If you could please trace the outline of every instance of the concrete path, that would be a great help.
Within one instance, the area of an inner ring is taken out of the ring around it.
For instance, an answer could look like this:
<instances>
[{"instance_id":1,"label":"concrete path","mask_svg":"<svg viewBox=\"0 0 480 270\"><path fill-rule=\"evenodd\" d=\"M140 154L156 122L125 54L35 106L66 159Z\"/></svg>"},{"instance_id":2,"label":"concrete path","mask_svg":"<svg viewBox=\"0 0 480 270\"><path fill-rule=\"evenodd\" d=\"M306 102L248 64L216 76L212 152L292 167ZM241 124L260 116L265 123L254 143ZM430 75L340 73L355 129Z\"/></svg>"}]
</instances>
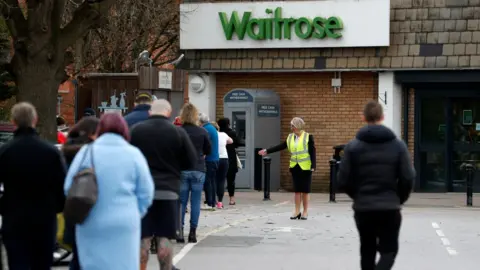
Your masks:
<instances>
[{"instance_id":1,"label":"concrete path","mask_svg":"<svg viewBox=\"0 0 480 270\"><path fill-rule=\"evenodd\" d=\"M176 245L175 264L182 270L217 270L270 269L275 270L286 269L359 270L358 239L349 200L343 195L337 196L337 204L328 203L328 194L312 194L310 216L308 221L289 220L293 206L291 199L292 195L287 193L272 193L272 201L262 202L263 194L255 192L238 193L237 205L213 212L202 211L199 232L200 242L196 244ZM480 207L467 208L463 206L465 196L461 194L414 194L403 211L404 222L402 227L400 252L394 269L402 270L449 269L478 270L478 255L480 251ZM152 254L149 264L148 270L159 269L155 258ZM480 206L480 195L473 198ZM59 267L55 269L68 269L65 267ZM184 231L188 233L188 226Z\"/></svg>"}]
</instances>

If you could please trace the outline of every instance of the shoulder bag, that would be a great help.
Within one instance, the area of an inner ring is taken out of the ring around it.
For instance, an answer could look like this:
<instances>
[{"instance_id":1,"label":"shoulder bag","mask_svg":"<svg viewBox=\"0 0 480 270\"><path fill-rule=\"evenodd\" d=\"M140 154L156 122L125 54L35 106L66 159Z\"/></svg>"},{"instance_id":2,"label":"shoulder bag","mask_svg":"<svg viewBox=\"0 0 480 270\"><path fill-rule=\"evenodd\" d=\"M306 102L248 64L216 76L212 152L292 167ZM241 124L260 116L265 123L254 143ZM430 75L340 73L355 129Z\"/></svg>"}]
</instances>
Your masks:
<instances>
[{"instance_id":1,"label":"shoulder bag","mask_svg":"<svg viewBox=\"0 0 480 270\"><path fill-rule=\"evenodd\" d=\"M75 224L80 224L84 223L96 202L98 197L98 188L93 157L93 142L86 151L81 163L82 165L89 151L90 153L91 163L91 167L79 171L73 178L73 182L68 192L64 209L64 218Z\"/></svg>"}]
</instances>

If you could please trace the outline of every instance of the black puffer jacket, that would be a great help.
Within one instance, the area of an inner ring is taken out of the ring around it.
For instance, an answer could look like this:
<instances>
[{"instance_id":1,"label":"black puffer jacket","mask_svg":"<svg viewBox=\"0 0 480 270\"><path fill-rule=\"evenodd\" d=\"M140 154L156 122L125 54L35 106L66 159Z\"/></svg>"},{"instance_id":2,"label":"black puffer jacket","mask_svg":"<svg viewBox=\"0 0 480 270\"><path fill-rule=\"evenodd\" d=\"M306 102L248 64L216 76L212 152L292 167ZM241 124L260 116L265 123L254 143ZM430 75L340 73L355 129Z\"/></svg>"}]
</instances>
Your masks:
<instances>
[{"instance_id":1,"label":"black puffer jacket","mask_svg":"<svg viewBox=\"0 0 480 270\"><path fill-rule=\"evenodd\" d=\"M405 143L398 139L390 129L381 125L367 125L359 130L355 139L348 143L344 150L344 155L342 159L338 176L339 184L354 201L353 206L354 210L359 211L390 210L400 209L401 205L408 199L412 189L415 177L415 173L409 153Z\"/></svg>"},{"instance_id":2,"label":"black puffer jacket","mask_svg":"<svg viewBox=\"0 0 480 270\"><path fill-rule=\"evenodd\" d=\"M86 137L69 138L66 143L62 146L62 152L65 158L68 167L69 167L76 155L83 145L84 145L89 143L93 141L89 138L85 136Z\"/></svg>"}]
</instances>

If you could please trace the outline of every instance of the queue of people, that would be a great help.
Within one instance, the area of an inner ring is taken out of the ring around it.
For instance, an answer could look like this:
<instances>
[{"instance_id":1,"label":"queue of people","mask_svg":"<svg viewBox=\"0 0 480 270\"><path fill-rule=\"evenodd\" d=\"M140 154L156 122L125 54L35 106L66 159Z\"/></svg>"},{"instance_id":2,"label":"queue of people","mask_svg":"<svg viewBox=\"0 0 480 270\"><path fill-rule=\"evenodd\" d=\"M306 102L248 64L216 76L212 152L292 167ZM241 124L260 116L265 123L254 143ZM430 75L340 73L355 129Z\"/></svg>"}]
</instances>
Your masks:
<instances>
[{"instance_id":1,"label":"queue of people","mask_svg":"<svg viewBox=\"0 0 480 270\"><path fill-rule=\"evenodd\" d=\"M203 190L205 194L204 208L209 210L222 209L226 179L230 205L235 205L235 177L240 167L235 148L240 145L227 117L213 123L192 104L188 103L183 106L180 115L171 123L172 106L165 100L154 100L150 94L141 93L136 97L134 110L124 118L120 114L106 113L98 119L93 115L86 115L70 131L61 151L39 137L35 129L39 117L31 104L22 101L12 108L12 121L17 127L13 140L0 147L0 168L4 190L0 208L3 220L2 233L10 270L47 269L51 267L57 226L56 215L64 210L65 201L82 206L88 201L82 191L82 183L86 186L85 169L94 178L95 196L85 221L66 219L64 242L72 246L73 254L69 269L78 270L138 269L146 270L151 243L156 243L156 254L162 270L178 269L173 265L173 238L182 243L186 211L189 200L191 209L188 242L196 244ZM339 184L353 200L354 217L360 237L361 270L388 270L392 268L398 251L398 238L402 219L400 211L401 205L408 200L415 176L406 145L397 138L390 129L383 126L383 108L373 100L365 105L363 116L366 124L345 148L338 176ZM293 181L295 209L290 219L307 220L312 177L316 167L316 150L313 136L305 131L305 121L296 116L290 123L292 133L281 144L258 152L262 156L286 149L290 152L289 167ZM375 262L376 252L380 252L380 260Z\"/></svg>"}]
</instances>

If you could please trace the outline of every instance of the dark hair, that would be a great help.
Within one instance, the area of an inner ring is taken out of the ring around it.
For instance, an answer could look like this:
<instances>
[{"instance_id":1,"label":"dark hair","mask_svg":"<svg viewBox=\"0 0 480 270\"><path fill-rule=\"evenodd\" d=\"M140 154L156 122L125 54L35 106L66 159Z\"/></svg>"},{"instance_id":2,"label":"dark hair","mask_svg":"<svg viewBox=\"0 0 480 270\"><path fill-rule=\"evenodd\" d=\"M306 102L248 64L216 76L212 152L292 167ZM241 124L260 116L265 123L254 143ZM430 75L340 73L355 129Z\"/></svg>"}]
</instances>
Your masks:
<instances>
[{"instance_id":1,"label":"dark hair","mask_svg":"<svg viewBox=\"0 0 480 270\"><path fill-rule=\"evenodd\" d=\"M130 138L128 126L126 122L122 116L120 114L116 113L104 113L100 119L99 125L97 131L97 136L99 137L105 133L112 133L117 134L121 136L126 140L129 141Z\"/></svg>"},{"instance_id":2,"label":"dark hair","mask_svg":"<svg viewBox=\"0 0 480 270\"><path fill-rule=\"evenodd\" d=\"M377 102L378 101L370 100L364 107L363 114L367 123L374 123L379 121L382 120L383 116L383 109L382 105Z\"/></svg>"},{"instance_id":3,"label":"dark hair","mask_svg":"<svg viewBox=\"0 0 480 270\"><path fill-rule=\"evenodd\" d=\"M230 122L229 118L222 118L218 120L217 123L220 129L220 131L225 131L229 128Z\"/></svg>"},{"instance_id":4,"label":"dark hair","mask_svg":"<svg viewBox=\"0 0 480 270\"><path fill-rule=\"evenodd\" d=\"M84 116L96 116L96 113L94 109L90 108L85 108L84 112Z\"/></svg>"},{"instance_id":5,"label":"dark hair","mask_svg":"<svg viewBox=\"0 0 480 270\"><path fill-rule=\"evenodd\" d=\"M61 116L57 116L56 119L57 126L65 125L66 124L66 120Z\"/></svg>"},{"instance_id":6,"label":"dark hair","mask_svg":"<svg viewBox=\"0 0 480 270\"><path fill-rule=\"evenodd\" d=\"M99 120L96 117L92 116L86 116L81 119L69 132L68 137L70 139L78 138L82 137L87 138L95 134L97 130L99 124Z\"/></svg>"},{"instance_id":7,"label":"dark hair","mask_svg":"<svg viewBox=\"0 0 480 270\"><path fill-rule=\"evenodd\" d=\"M135 101L135 103L140 104L151 103L153 99L152 100L152 95L144 92L145 93L140 93L136 96Z\"/></svg>"}]
</instances>

